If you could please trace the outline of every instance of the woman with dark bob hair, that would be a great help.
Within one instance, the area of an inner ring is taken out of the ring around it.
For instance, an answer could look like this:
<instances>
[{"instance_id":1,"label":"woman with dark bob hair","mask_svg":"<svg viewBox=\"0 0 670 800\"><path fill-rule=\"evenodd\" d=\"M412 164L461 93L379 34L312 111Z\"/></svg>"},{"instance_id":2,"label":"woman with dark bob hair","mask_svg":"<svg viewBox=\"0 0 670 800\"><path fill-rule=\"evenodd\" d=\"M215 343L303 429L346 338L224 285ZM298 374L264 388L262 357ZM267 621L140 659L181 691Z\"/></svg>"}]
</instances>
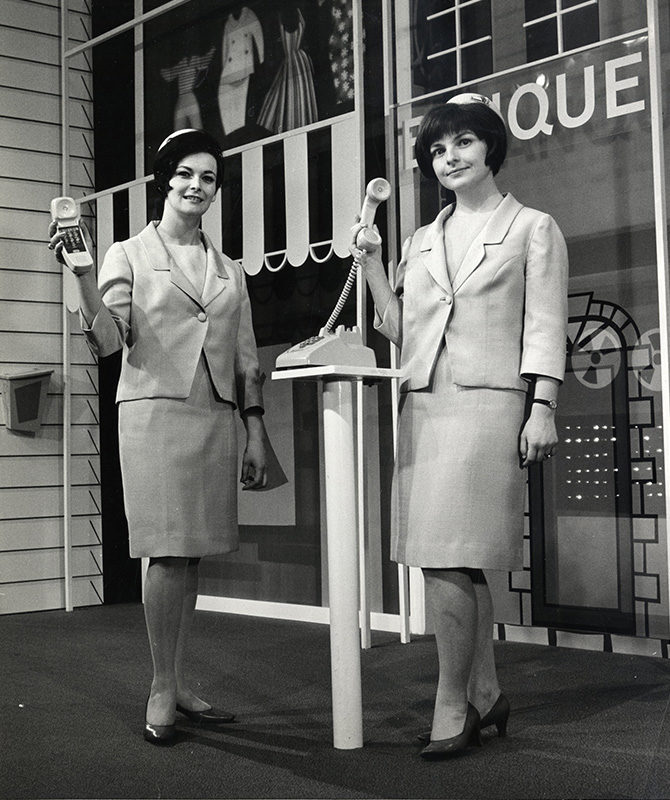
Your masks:
<instances>
[{"instance_id":1,"label":"woman with dark bob hair","mask_svg":"<svg viewBox=\"0 0 670 800\"><path fill-rule=\"evenodd\" d=\"M564 375L567 325L567 252L562 234L551 216L520 204L511 194L499 192L494 179L506 156L506 130L501 112L488 98L474 94L459 95L427 113L421 123L414 149L421 172L455 194L455 202L442 210L431 224L418 230L405 241L393 289L387 279L378 249L364 253L354 243L361 225L354 226L351 251L366 276L375 304L375 327L399 347L403 373L392 498L391 556L397 562L422 568L430 619L434 628L439 662L439 676L431 729L418 735L425 745L420 755L429 760L450 757L481 741L480 729L495 725L500 737L505 735L511 705L500 690L494 661L492 600L484 570L514 571L523 568L523 518L526 466L552 457L558 441L554 416L558 389Z\"/></svg>"},{"instance_id":2,"label":"woman with dark bob hair","mask_svg":"<svg viewBox=\"0 0 670 800\"><path fill-rule=\"evenodd\" d=\"M266 444L258 360L244 272L239 264L217 251L200 226L203 215L213 203L224 176L221 146L205 131L186 129L174 132L159 146L154 163L155 183L164 200L162 217L128 240L114 243L106 254L96 283L95 270L77 274L81 326L94 353L102 358L120 349L124 350L117 396L119 411L119 447L131 556L150 559L144 589L144 608L154 672L146 707L144 738L154 744L167 744L176 738L176 712L200 724L218 725L233 721L235 714L215 709L196 694L184 671L184 655L197 597L199 558L234 551L239 543L237 516L237 435L234 409L240 412L247 435L240 479L245 489L263 488L266 481ZM52 224L50 245L61 261L62 238Z\"/></svg>"}]
</instances>

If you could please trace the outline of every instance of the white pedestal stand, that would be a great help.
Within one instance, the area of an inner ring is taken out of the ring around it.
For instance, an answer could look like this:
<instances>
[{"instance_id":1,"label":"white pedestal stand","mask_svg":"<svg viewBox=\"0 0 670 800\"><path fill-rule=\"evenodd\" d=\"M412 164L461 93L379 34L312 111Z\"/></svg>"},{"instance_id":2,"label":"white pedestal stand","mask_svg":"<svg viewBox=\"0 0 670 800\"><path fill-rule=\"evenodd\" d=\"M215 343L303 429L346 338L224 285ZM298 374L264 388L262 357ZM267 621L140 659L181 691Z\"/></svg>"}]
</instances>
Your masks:
<instances>
[{"instance_id":1,"label":"white pedestal stand","mask_svg":"<svg viewBox=\"0 0 670 800\"><path fill-rule=\"evenodd\" d=\"M354 382L358 380L378 380L400 376L399 370L370 367L351 367L331 365L280 370L272 373L272 379L317 380L322 384L323 398L324 452L326 482L327 556L328 560L333 728L334 747L338 749L355 749L363 746L359 623L359 585L354 410Z\"/></svg>"}]
</instances>

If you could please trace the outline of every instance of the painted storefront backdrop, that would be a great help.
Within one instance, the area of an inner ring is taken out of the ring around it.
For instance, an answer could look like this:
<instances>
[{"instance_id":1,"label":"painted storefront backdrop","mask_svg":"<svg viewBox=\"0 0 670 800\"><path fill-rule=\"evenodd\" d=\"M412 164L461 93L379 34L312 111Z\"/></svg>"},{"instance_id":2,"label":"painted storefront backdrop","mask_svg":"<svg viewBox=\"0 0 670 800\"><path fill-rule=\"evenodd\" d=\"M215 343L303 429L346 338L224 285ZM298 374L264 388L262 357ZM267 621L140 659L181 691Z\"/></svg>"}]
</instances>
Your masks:
<instances>
[{"instance_id":1,"label":"painted storefront backdrop","mask_svg":"<svg viewBox=\"0 0 670 800\"><path fill-rule=\"evenodd\" d=\"M493 97L502 108L510 133L508 158L498 177L498 186L525 204L552 213L565 234L570 252L570 308L567 373L559 410L560 456L530 475L526 570L498 581L497 605L502 622L662 637L667 634L667 575L658 326L658 298L654 238L654 200L652 191L647 38L641 34L467 85L467 89ZM413 141L420 118L430 106L456 94L457 90L400 108L399 165L401 183L414 195L414 203L403 205L402 236L432 219L440 206L449 199L420 177L413 158Z\"/></svg>"}]
</instances>

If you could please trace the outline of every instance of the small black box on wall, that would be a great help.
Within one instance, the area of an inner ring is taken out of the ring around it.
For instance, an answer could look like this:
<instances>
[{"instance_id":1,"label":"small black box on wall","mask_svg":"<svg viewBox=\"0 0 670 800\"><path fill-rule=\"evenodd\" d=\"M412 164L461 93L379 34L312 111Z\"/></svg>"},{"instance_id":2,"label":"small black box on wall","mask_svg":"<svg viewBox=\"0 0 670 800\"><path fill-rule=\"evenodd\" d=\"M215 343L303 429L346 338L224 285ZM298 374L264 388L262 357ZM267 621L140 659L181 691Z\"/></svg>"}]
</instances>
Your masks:
<instances>
[{"instance_id":1,"label":"small black box on wall","mask_svg":"<svg viewBox=\"0 0 670 800\"><path fill-rule=\"evenodd\" d=\"M19 432L35 432L39 429L46 404L46 397L49 383L53 370L24 370L20 371L6 371L0 372L0 389L2 396L6 428Z\"/></svg>"}]
</instances>

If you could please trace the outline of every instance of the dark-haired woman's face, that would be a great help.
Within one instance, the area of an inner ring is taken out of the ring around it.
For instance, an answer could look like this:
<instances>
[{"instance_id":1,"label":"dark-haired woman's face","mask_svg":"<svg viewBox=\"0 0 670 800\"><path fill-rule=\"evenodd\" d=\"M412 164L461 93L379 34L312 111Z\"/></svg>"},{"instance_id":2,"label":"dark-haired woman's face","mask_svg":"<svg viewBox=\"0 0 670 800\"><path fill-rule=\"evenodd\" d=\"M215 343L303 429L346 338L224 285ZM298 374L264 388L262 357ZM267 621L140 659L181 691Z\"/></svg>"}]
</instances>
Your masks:
<instances>
[{"instance_id":1,"label":"dark-haired woman's face","mask_svg":"<svg viewBox=\"0 0 670 800\"><path fill-rule=\"evenodd\" d=\"M174 173L168 184L168 192L166 198L166 204L179 214L202 216L212 203L217 192L217 161L210 153L195 153L183 157L176 166Z\"/></svg>"},{"instance_id":2,"label":"dark-haired woman's face","mask_svg":"<svg viewBox=\"0 0 670 800\"><path fill-rule=\"evenodd\" d=\"M468 192L480 185L484 180L489 180L492 174L490 167L486 163L488 148L486 142L475 135L472 131L467 130L456 134L445 134L431 145L430 150L434 172L438 180L444 187L453 191L457 194L461 192Z\"/></svg>"}]
</instances>

